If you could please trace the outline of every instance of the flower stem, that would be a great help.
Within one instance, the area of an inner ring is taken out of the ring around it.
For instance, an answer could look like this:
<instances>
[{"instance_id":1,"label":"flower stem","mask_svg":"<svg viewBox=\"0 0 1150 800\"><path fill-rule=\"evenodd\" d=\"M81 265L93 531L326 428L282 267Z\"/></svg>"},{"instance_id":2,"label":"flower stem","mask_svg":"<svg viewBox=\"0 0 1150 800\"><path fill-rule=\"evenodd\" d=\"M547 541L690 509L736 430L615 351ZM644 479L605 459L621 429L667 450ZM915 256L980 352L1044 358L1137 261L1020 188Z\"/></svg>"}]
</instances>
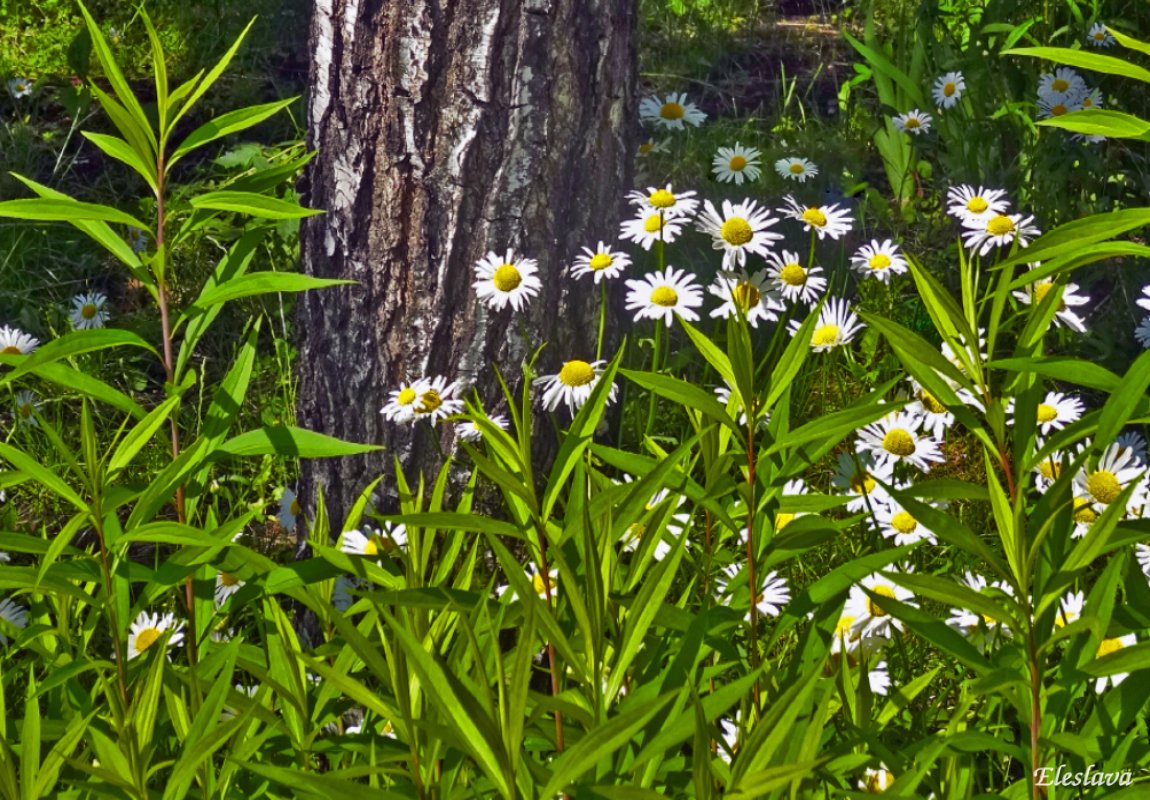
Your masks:
<instances>
[{"instance_id":1,"label":"flower stem","mask_svg":"<svg viewBox=\"0 0 1150 800\"><path fill-rule=\"evenodd\" d=\"M605 323L607 304L607 286L606 281L600 281L600 299L599 320L596 353L595 357L598 362L602 357L605 328Z\"/></svg>"}]
</instances>

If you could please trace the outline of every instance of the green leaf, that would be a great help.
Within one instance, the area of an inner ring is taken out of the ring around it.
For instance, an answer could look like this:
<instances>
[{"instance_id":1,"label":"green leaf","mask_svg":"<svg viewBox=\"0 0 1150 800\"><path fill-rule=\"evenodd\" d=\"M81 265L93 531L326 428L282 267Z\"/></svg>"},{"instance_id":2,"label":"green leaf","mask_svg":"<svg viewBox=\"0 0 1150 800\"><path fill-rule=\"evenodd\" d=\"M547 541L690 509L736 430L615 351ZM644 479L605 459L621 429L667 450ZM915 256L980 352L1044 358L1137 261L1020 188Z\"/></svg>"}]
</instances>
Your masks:
<instances>
[{"instance_id":1,"label":"green leaf","mask_svg":"<svg viewBox=\"0 0 1150 800\"><path fill-rule=\"evenodd\" d=\"M1082 667L1083 671L1095 677L1103 677L1150 669L1150 642L1143 642L1123 647L1119 650L1108 654L1089 662Z\"/></svg>"},{"instance_id":2,"label":"green leaf","mask_svg":"<svg viewBox=\"0 0 1150 800\"><path fill-rule=\"evenodd\" d=\"M210 142L256 125L296 102L297 96L261 105L252 106L225 113L207 122L190 133L172 153L168 160L168 166L173 165L186 154Z\"/></svg>"},{"instance_id":3,"label":"green leaf","mask_svg":"<svg viewBox=\"0 0 1150 800\"><path fill-rule=\"evenodd\" d=\"M179 121L204 95L214 84L228 67L256 20L253 17L222 57L201 80L202 71L196 75L185 84L174 91L172 97L181 97L191 91L190 95L182 107L175 111L164 133L166 139L168 134L173 130ZM188 86L195 86L190 90Z\"/></svg>"},{"instance_id":4,"label":"green leaf","mask_svg":"<svg viewBox=\"0 0 1150 800\"><path fill-rule=\"evenodd\" d=\"M78 201L45 198L9 200L0 202L0 217L39 221L57 221L72 222L76 220L87 220L111 222L146 229L146 225L134 217L109 206Z\"/></svg>"},{"instance_id":5,"label":"green leaf","mask_svg":"<svg viewBox=\"0 0 1150 800\"><path fill-rule=\"evenodd\" d=\"M158 191L155 166L153 162L143 160L133 147L125 140L113 136L85 131L81 131L82 135L94 144L109 157L120 161L128 166L141 176L154 192Z\"/></svg>"},{"instance_id":6,"label":"green leaf","mask_svg":"<svg viewBox=\"0 0 1150 800\"><path fill-rule=\"evenodd\" d=\"M48 364L85 353L121 346L131 346L144 349L159 359L160 355L150 344L139 336L127 330L112 328L100 328L70 332L48 342L31 354L23 358L17 357L7 363L13 363L16 367L1 378L0 383L10 382L36 370L43 365Z\"/></svg>"},{"instance_id":7,"label":"green leaf","mask_svg":"<svg viewBox=\"0 0 1150 800\"><path fill-rule=\"evenodd\" d=\"M1150 224L1150 208L1128 208L1089 216L1069 222L1058 227L1037 239L1017 254L995 266L997 270L1007 266L1046 260L1056 257L1067 257L1089 246Z\"/></svg>"},{"instance_id":8,"label":"green leaf","mask_svg":"<svg viewBox=\"0 0 1150 800\"><path fill-rule=\"evenodd\" d=\"M382 446L350 442L308 430L291 426L268 426L237 435L219 445L214 452L222 455L244 457L275 454L303 458L322 458L361 454L381 450Z\"/></svg>"},{"instance_id":9,"label":"green leaf","mask_svg":"<svg viewBox=\"0 0 1150 800\"><path fill-rule=\"evenodd\" d=\"M0 456L6 460L17 469L25 473L44 487L72 505L82 512L87 513L89 509L87 503L58 475L49 468L43 465L40 460L5 442L0 442Z\"/></svg>"},{"instance_id":10,"label":"green leaf","mask_svg":"<svg viewBox=\"0 0 1150 800\"><path fill-rule=\"evenodd\" d=\"M736 422L727 414L726 409L713 393L708 392L692 384L674 377L650 372L621 369L621 374L638 385L687 408L698 410L734 431L737 435L743 433Z\"/></svg>"},{"instance_id":11,"label":"green leaf","mask_svg":"<svg viewBox=\"0 0 1150 800\"><path fill-rule=\"evenodd\" d=\"M1062 356L1052 356L1041 358L1011 358L992 361L988 366L1020 373L1031 372L1060 382L1069 383L1108 393L1114 392L1122 378L1094 362Z\"/></svg>"},{"instance_id":12,"label":"green leaf","mask_svg":"<svg viewBox=\"0 0 1150 800\"><path fill-rule=\"evenodd\" d=\"M322 210L305 208L296 203L252 192L218 191L201 194L191 198L190 203L194 209L213 210L233 212L264 219L297 219L322 214Z\"/></svg>"},{"instance_id":13,"label":"green leaf","mask_svg":"<svg viewBox=\"0 0 1150 800\"><path fill-rule=\"evenodd\" d=\"M1147 390L1150 385L1150 349L1139 355L1128 369L1102 408L1095 440L1104 447L1112 443L1134 414L1137 407L1146 402Z\"/></svg>"},{"instance_id":14,"label":"green leaf","mask_svg":"<svg viewBox=\"0 0 1150 800\"><path fill-rule=\"evenodd\" d=\"M1003 55L1018 55L1048 60L1057 63L1108 74L1116 75L1150 83L1150 72L1124 59L1090 52L1085 50L1053 47L1028 47L1001 51Z\"/></svg>"},{"instance_id":15,"label":"green leaf","mask_svg":"<svg viewBox=\"0 0 1150 800\"><path fill-rule=\"evenodd\" d=\"M114 408L135 418L141 419L147 414L134 400L118 390L82 371L58 362L39 366L32 371L35 375L61 387L103 402ZM0 364L4 357L0 356Z\"/></svg>"},{"instance_id":16,"label":"green leaf","mask_svg":"<svg viewBox=\"0 0 1150 800\"><path fill-rule=\"evenodd\" d=\"M680 318L679 322L703 357L715 370L733 392L737 392L737 382L732 365L726 354L712 342L708 336ZM746 398L742 398L744 408L751 407Z\"/></svg>"},{"instance_id":17,"label":"green leaf","mask_svg":"<svg viewBox=\"0 0 1150 800\"><path fill-rule=\"evenodd\" d=\"M867 61L870 66L876 71L899 86L916 107L923 108L927 106L920 85L903 71L897 67L883 54L874 48L864 44L844 30L843 35L847 40Z\"/></svg>"},{"instance_id":18,"label":"green leaf","mask_svg":"<svg viewBox=\"0 0 1150 800\"><path fill-rule=\"evenodd\" d=\"M1100 135L1108 137L1145 140L1150 139L1150 122L1127 113L1101 109L1085 109L1060 116L1039 120L1038 125L1057 128L1088 135Z\"/></svg>"},{"instance_id":19,"label":"green leaf","mask_svg":"<svg viewBox=\"0 0 1150 800\"><path fill-rule=\"evenodd\" d=\"M181 401L181 396L177 394L170 397L154 409L129 432L119 443L108 461L107 470L108 480L113 480L119 472L125 468L153 439L156 433L178 407Z\"/></svg>"}]
</instances>

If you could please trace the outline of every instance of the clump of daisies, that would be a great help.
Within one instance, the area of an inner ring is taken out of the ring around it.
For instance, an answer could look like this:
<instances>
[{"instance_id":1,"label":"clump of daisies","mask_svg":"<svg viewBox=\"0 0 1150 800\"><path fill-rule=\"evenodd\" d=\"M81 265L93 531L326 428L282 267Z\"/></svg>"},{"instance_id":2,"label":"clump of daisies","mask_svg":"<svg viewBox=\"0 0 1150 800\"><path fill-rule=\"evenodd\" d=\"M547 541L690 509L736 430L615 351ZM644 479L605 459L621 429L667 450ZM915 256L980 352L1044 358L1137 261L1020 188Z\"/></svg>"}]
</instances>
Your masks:
<instances>
[{"instance_id":1,"label":"clump of daisies","mask_svg":"<svg viewBox=\"0 0 1150 800\"><path fill-rule=\"evenodd\" d=\"M1038 115L1039 119L1059 117L1079 110L1102 108L1103 102L1100 91L1090 88L1079 74L1069 67L1058 67L1054 73L1043 74L1040 78L1038 90ZM1106 137L1099 135L1072 134L1074 139L1091 143L1103 141Z\"/></svg>"},{"instance_id":2,"label":"clump of daisies","mask_svg":"<svg viewBox=\"0 0 1150 800\"><path fill-rule=\"evenodd\" d=\"M950 188L947 195L948 213L956 218L964 229L962 236L965 246L980 256L985 256L994 248L1008 247L1017 242L1018 247L1027 247L1031 239L1041 234L1040 229L1033 224L1035 217L1009 212L1010 206L1004 190L973 186L964 184Z\"/></svg>"},{"instance_id":3,"label":"clump of daisies","mask_svg":"<svg viewBox=\"0 0 1150 800\"><path fill-rule=\"evenodd\" d=\"M457 381L448 381L444 376L432 376L404 382L397 388L390 392L388 402L380 409L380 413L389 421L399 423L414 423L424 420L433 425L449 417L463 412L463 402L459 395L461 388Z\"/></svg>"}]
</instances>

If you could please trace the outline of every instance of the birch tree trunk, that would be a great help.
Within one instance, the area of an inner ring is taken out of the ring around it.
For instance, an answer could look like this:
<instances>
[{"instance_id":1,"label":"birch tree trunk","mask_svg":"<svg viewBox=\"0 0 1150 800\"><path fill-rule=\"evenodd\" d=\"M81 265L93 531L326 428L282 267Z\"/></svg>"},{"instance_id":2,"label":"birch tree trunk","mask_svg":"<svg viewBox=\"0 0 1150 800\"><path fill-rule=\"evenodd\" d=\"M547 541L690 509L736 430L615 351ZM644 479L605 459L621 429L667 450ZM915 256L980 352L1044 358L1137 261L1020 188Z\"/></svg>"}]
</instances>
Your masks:
<instances>
[{"instance_id":1,"label":"birch tree trunk","mask_svg":"<svg viewBox=\"0 0 1150 800\"><path fill-rule=\"evenodd\" d=\"M522 360L546 341L544 372L570 358L593 357L596 305L590 281L577 285L565 272L580 248L614 236L631 162L636 72L636 0L317 0L311 30L309 141L319 152L303 182L304 201L327 212L304 223L301 235L303 270L311 275L355 279L357 285L309 293L300 307L300 415L303 426L342 438L386 446L370 456L305 463L302 481L306 506L321 488L335 528L364 487L398 458L406 469L437 465L453 445L451 426L439 425L434 433L388 422L378 413L398 381L439 374L477 388L488 409L499 398L491 365L497 363L509 379L520 379ZM543 288L519 320L510 309L490 312L475 300L473 264L490 250L502 254L508 249L538 260ZM383 508L395 482L385 478Z\"/></svg>"}]
</instances>

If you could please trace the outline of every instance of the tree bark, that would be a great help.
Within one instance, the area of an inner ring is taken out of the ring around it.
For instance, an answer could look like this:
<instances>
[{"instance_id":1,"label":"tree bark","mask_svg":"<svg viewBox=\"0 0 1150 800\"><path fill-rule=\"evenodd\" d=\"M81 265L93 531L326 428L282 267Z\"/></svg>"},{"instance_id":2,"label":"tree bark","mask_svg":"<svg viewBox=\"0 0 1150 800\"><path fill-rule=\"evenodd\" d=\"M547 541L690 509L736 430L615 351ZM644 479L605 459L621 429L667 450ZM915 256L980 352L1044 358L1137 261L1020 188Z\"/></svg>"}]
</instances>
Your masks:
<instances>
[{"instance_id":1,"label":"tree bark","mask_svg":"<svg viewBox=\"0 0 1150 800\"><path fill-rule=\"evenodd\" d=\"M303 200L327 214L306 221L301 230L302 269L311 275L354 279L358 284L309 293L300 304L299 415L304 426L345 439L380 444L386 449L368 456L307 462L301 480L306 509L321 488L335 530L366 485L398 459L405 470L435 468L453 444L450 424L428 429L387 422L378 411L399 381L440 374L476 388L489 411L500 399L491 365L497 364L509 380L519 381L522 360L545 342L541 371L552 372L566 359L594 357L596 303L590 280L576 284L565 271L581 247L613 238L631 163L636 72L636 0L317 0L313 17L309 141L319 152L303 182ZM489 311L475 299L473 264L490 250L502 254L508 249L538 260L543 287L519 320L511 310ZM394 481L384 480L376 503L383 509L394 509Z\"/></svg>"}]
</instances>

